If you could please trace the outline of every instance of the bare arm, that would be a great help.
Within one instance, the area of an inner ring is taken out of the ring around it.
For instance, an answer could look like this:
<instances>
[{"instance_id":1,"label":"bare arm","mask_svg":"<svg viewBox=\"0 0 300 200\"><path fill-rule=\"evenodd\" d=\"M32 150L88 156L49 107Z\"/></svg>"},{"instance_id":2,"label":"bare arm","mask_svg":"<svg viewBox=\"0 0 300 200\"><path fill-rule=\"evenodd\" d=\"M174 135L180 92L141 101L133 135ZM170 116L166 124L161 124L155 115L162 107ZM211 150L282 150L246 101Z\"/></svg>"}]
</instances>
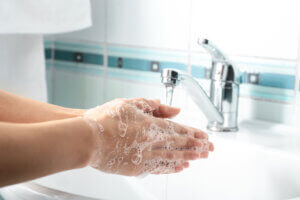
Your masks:
<instances>
[{"instance_id":1,"label":"bare arm","mask_svg":"<svg viewBox=\"0 0 300 200\"><path fill-rule=\"evenodd\" d=\"M28 123L41 122L68 118L75 117L82 114L85 110L65 108L58 106L37 101L29 99L19 96L0 90L0 121L7 122Z\"/></svg>"},{"instance_id":2,"label":"bare arm","mask_svg":"<svg viewBox=\"0 0 300 200\"><path fill-rule=\"evenodd\" d=\"M93 132L83 119L77 118L63 120L39 123L30 124L0 123L0 186L8 185L30 180L36 178L62 171L87 166L95 148L95 140Z\"/></svg>"},{"instance_id":3,"label":"bare arm","mask_svg":"<svg viewBox=\"0 0 300 200\"><path fill-rule=\"evenodd\" d=\"M199 158L207 158L209 151L213 151L213 145L208 140L208 135L197 129L188 127L163 119L177 115L180 110L172 107L166 106L155 100L135 99L119 99L94 108L85 113L83 117L57 120L42 115L32 111L43 111L52 113L51 106L55 110L56 106L49 105L21 98L15 102L21 101L23 105L16 105L17 109L9 109L1 107L6 116L14 116L10 113L17 114L24 104L32 109L24 108L27 112L22 112L21 117L12 119L26 120L26 116L39 122L39 117L51 121L34 123L0 123L0 186L8 185L26 181L58 172L83 167L89 165L101 171L129 176L135 176L144 173L161 174L178 172L189 166L189 161ZM12 97L7 105L13 105L14 99L20 97ZM54 113L54 118L62 115Z\"/></svg>"}]
</instances>

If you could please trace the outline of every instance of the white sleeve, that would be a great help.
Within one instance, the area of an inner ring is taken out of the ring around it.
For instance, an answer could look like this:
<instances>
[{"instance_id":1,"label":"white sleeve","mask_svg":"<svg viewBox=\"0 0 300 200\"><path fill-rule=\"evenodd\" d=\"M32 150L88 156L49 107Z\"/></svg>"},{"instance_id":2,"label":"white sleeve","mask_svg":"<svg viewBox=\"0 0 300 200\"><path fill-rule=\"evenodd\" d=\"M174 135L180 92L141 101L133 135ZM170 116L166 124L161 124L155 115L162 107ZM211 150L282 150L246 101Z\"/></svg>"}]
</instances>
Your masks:
<instances>
[{"instance_id":1,"label":"white sleeve","mask_svg":"<svg viewBox=\"0 0 300 200\"><path fill-rule=\"evenodd\" d=\"M25 0L0 0L0 33L31 33L35 34L54 33L60 33L78 30L88 27L92 25L91 14L91 6L89 0Z\"/></svg>"}]
</instances>

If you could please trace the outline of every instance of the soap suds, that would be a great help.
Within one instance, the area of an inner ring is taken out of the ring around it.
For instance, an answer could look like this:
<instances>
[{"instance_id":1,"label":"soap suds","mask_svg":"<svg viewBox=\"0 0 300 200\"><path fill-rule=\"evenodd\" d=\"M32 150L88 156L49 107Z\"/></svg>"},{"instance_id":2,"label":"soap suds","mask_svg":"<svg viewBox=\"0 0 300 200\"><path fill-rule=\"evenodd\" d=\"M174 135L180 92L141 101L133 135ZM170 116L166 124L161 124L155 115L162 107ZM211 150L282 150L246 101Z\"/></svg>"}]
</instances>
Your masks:
<instances>
[{"instance_id":1,"label":"soap suds","mask_svg":"<svg viewBox=\"0 0 300 200\"><path fill-rule=\"evenodd\" d=\"M154 109L145 101L137 100L132 101L121 99L97 107L87 111L83 116L85 120L92 128L98 132L99 136L99 147L97 155L90 165L108 173L118 173L123 174L130 173L134 175L149 173L174 173L176 167L181 165L186 161L182 159L167 159L160 156L152 157L144 157L157 149L163 149L171 152L174 151L183 150L189 148L178 147L174 146L174 142L171 138L174 136L179 136L183 134L177 133L173 123L164 119L158 125L154 120L150 120L153 114ZM193 147L193 149L199 152L208 151L209 146L207 139L203 140L198 139L202 143L201 147ZM111 126L106 128L102 125L103 120ZM110 144L104 143L106 140L110 140ZM191 137L192 132L185 137Z\"/></svg>"}]
</instances>

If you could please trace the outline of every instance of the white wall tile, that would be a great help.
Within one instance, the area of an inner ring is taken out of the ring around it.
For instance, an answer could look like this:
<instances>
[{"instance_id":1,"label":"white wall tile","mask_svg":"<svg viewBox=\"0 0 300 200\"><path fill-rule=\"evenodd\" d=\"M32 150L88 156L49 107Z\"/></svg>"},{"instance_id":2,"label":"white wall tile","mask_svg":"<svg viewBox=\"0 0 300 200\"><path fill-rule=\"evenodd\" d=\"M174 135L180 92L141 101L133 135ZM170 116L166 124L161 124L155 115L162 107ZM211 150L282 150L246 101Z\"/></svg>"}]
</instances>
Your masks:
<instances>
[{"instance_id":1,"label":"white wall tile","mask_svg":"<svg viewBox=\"0 0 300 200\"><path fill-rule=\"evenodd\" d=\"M160 88L156 86L148 84L142 84L135 82L130 82L130 81L111 78L107 78L106 80L105 95L104 100L105 102L110 101L117 98L140 98L138 97L144 98L161 99L162 95L162 92Z\"/></svg>"},{"instance_id":2,"label":"white wall tile","mask_svg":"<svg viewBox=\"0 0 300 200\"><path fill-rule=\"evenodd\" d=\"M283 0L267 0L263 1L257 0L248 1L230 0L225 1L213 0L208 1L204 0L192 0L192 22L191 41L193 50L198 50L197 39L199 36L208 38L228 54L230 54L284 58L295 59L297 52L297 32L300 26L300 1L296 0L285 1Z\"/></svg>"},{"instance_id":3,"label":"white wall tile","mask_svg":"<svg viewBox=\"0 0 300 200\"><path fill-rule=\"evenodd\" d=\"M190 1L188 0L146 0L142 1L138 0L108 0L108 7L107 12L108 16L107 27L107 35L109 43L117 43L131 45L139 45L143 46L156 47L180 49L187 49L188 41L188 28Z\"/></svg>"},{"instance_id":4,"label":"white wall tile","mask_svg":"<svg viewBox=\"0 0 300 200\"><path fill-rule=\"evenodd\" d=\"M53 87L54 91L53 96L53 103L59 105L67 107L76 108L90 108L99 105L103 103L102 90L103 92L103 79L101 76L93 75L88 75L83 73L68 71L70 70L58 69L56 68L53 72L54 77L53 82Z\"/></svg>"},{"instance_id":5,"label":"white wall tile","mask_svg":"<svg viewBox=\"0 0 300 200\"><path fill-rule=\"evenodd\" d=\"M59 39L76 40L82 41L99 42L104 42L105 40L105 0L91 0L92 16L92 20L93 24L92 27L82 30L69 33L62 34L58 34L55 36Z\"/></svg>"},{"instance_id":6,"label":"white wall tile","mask_svg":"<svg viewBox=\"0 0 300 200\"><path fill-rule=\"evenodd\" d=\"M123 80L117 79L107 78L106 82L105 93L105 101L109 101L114 99L117 98L139 98L139 97L151 99L160 99L161 103L165 104L165 100L166 91L164 86L162 85L153 84L149 84L138 82ZM181 88L177 88L174 92L174 94L172 106L179 107L183 109L185 109L186 105L186 94Z\"/></svg>"}]
</instances>

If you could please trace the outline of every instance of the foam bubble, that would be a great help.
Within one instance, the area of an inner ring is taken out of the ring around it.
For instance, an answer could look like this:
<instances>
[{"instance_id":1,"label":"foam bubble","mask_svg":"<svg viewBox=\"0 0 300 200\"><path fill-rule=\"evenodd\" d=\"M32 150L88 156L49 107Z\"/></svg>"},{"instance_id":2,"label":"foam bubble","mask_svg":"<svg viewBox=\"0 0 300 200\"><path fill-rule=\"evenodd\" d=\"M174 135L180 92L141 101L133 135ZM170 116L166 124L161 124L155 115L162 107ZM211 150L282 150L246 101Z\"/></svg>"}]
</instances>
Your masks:
<instances>
[{"instance_id":1,"label":"foam bubble","mask_svg":"<svg viewBox=\"0 0 300 200\"><path fill-rule=\"evenodd\" d=\"M175 168L184 162L181 160L170 160L160 157L143 156L144 154L151 155L151 151L155 151L154 145L160 144L165 151L184 150L184 148L172 147L173 141L169 140L170 136L180 135L175 130L174 124L166 120L162 121L158 124L155 123L155 119L151 124L145 122L149 122L149 118L153 118L152 114L154 110L149 104L144 101L117 100L99 107L87 111L84 115L88 122L94 126L97 122L98 132L106 134L106 140L100 141L98 157L93 161L92 166L106 172L113 173L130 174L167 173L175 172ZM197 147L196 151L208 151L208 141L203 139L201 147ZM103 112L106 117L104 117L110 126L110 127L103 127L98 118L98 114L103 116ZM190 136L194 133L190 132Z\"/></svg>"}]
</instances>

